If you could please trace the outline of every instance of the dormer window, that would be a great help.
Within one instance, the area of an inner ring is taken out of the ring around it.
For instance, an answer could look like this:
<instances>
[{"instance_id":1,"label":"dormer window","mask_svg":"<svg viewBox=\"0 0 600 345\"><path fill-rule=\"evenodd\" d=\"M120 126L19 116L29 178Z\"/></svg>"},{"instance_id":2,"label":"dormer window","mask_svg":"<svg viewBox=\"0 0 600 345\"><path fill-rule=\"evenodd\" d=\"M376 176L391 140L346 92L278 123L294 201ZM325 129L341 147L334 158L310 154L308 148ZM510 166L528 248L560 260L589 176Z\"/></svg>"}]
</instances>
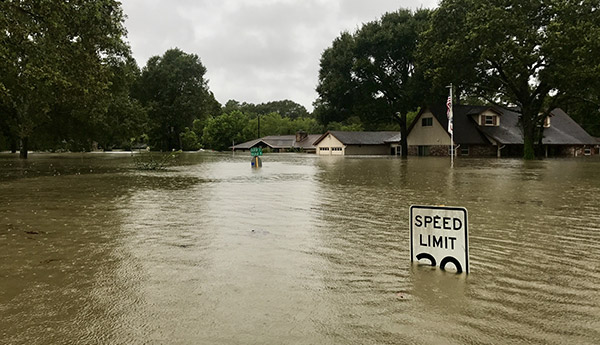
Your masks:
<instances>
[{"instance_id":1,"label":"dormer window","mask_svg":"<svg viewBox=\"0 0 600 345\"><path fill-rule=\"evenodd\" d=\"M497 122L497 116L493 115L484 115L484 125L487 126L496 126Z\"/></svg>"},{"instance_id":2,"label":"dormer window","mask_svg":"<svg viewBox=\"0 0 600 345\"><path fill-rule=\"evenodd\" d=\"M480 126L496 126L494 127L500 126L501 115L502 114L490 108L482 112L475 113L471 113L472 119Z\"/></svg>"},{"instance_id":3,"label":"dormer window","mask_svg":"<svg viewBox=\"0 0 600 345\"><path fill-rule=\"evenodd\" d=\"M422 127L428 127L433 125L433 118L429 117L430 118L422 118Z\"/></svg>"}]
</instances>

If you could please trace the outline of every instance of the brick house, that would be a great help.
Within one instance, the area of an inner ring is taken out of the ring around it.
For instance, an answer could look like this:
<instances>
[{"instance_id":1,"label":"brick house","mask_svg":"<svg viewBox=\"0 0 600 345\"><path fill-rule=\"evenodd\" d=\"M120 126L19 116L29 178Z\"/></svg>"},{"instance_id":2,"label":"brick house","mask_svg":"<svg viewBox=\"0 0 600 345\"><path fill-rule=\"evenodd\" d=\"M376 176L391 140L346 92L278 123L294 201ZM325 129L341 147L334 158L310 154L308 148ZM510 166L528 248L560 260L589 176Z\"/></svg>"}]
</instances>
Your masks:
<instances>
[{"instance_id":1,"label":"brick house","mask_svg":"<svg viewBox=\"0 0 600 345\"><path fill-rule=\"evenodd\" d=\"M519 122L520 114L507 109L491 106L454 105L453 110L454 145L457 156L489 157L522 156L523 152L523 137ZM542 144L544 148L546 156L571 156L592 155L596 154L594 148L596 144L595 139L586 132L559 107L550 112L544 123ZM423 108L415 118L408 130L407 142L409 155L428 156L448 156L450 152L450 136L446 129L448 123L445 105Z\"/></svg>"}]
</instances>

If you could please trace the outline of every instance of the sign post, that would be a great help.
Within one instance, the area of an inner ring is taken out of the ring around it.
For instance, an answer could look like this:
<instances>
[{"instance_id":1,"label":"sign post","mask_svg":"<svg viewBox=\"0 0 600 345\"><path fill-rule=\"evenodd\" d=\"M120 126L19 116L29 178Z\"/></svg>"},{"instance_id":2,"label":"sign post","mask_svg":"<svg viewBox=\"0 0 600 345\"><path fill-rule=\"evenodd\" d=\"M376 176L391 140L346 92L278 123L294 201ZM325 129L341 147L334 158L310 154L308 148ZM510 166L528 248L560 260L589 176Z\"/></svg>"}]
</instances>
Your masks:
<instances>
[{"instance_id":1,"label":"sign post","mask_svg":"<svg viewBox=\"0 0 600 345\"><path fill-rule=\"evenodd\" d=\"M411 261L418 261L422 259L428 259L433 267L437 265L443 270L449 262L454 265L458 273L464 272L469 274L468 247L468 220L467 209L460 207L428 206L410 206L410 249Z\"/></svg>"},{"instance_id":2,"label":"sign post","mask_svg":"<svg viewBox=\"0 0 600 345\"><path fill-rule=\"evenodd\" d=\"M262 161L260 157L258 156L262 156L263 152L261 147L252 147L250 150L252 157L251 166L254 168L262 167Z\"/></svg>"}]
</instances>

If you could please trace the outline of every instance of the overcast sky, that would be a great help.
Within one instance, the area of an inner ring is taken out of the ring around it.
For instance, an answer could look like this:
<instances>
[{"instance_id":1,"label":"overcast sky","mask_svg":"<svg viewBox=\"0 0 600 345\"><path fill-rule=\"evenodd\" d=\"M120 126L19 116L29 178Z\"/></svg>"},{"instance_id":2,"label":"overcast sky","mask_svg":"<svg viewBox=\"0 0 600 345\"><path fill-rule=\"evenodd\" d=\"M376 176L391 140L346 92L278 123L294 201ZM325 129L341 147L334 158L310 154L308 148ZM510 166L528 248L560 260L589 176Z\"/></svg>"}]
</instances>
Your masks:
<instances>
[{"instance_id":1,"label":"overcast sky","mask_svg":"<svg viewBox=\"0 0 600 345\"><path fill-rule=\"evenodd\" d=\"M241 102L259 103L287 99L297 102L312 110L312 103L317 97L315 89L318 80L319 60L322 53L342 31L355 31L363 23L380 18L382 14L402 8L433 8L437 6L438 0L214 0L121 0L127 18L125 22L128 32L128 39L139 66L143 67L151 56L161 55L168 49L177 47L188 53L197 54L206 68L209 87L219 102L223 104L231 98Z\"/></svg>"}]
</instances>

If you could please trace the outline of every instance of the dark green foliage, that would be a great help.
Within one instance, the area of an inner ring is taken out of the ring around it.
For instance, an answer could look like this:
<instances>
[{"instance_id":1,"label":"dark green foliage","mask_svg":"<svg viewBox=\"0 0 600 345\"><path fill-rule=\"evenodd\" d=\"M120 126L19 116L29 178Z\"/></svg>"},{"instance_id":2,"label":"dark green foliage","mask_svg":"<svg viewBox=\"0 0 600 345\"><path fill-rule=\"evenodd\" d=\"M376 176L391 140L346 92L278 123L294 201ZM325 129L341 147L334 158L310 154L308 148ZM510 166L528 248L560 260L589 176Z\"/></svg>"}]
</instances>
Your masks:
<instances>
[{"instance_id":1,"label":"dark green foliage","mask_svg":"<svg viewBox=\"0 0 600 345\"><path fill-rule=\"evenodd\" d=\"M182 150L187 151L195 151L199 150L201 146L200 143L199 138L195 131L191 130L190 129L189 127L185 127L184 131L180 133L180 135L182 146Z\"/></svg>"},{"instance_id":2,"label":"dark green foliage","mask_svg":"<svg viewBox=\"0 0 600 345\"><path fill-rule=\"evenodd\" d=\"M304 131L308 133L315 134L322 133L324 129L315 118L305 117L293 119L281 116L279 113L272 113L264 115L247 114L238 110L233 110L216 117L212 117L208 119L203 127L202 139L203 147L219 151L226 150L235 143L237 144L257 138L258 126L259 117L260 117L261 137L271 135L292 135L299 131ZM232 101L227 102L230 107Z\"/></svg>"},{"instance_id":3,"label":"dark green foliage","mask_svg":"<svg viewBox=\"0 0 600 345\"><path fill-rule=\"evenodd\" d=\"M129 48L122 39L125 34L122 11L119 2L111 0L49 1L24 0L20 1L7 0L0 3L0 99L5 119L2 126L8 129L11 140L16 138L20 141L21 157L26 158L29 145L56 143L61 142L78 141L85 136L88 147L91 142L89 132L95 119L106 112L109 86L112 72L108 66L113 62L124 61L129 55ZM48 133L43 140L37 140L37 136Z\"/></svg>"},{"instance_id":4,"label":"dark green foliage","mask_svg":"<svg viewBox=\"0 0 600 345\"><path fill-rule=\"evenodd\" d=\"M207 118L211 111L217 111L220 107L208 89L207 81L204 77L206 69L202 64L198 56L194 54L188 54L178 49L169 49L162 57L156 56L149 59L141 74L136 95L148 110L149 126L149 132L153 147L161 150L182 149L182 143L180 133L183 133L186 127L191 128L194 120Z\"/></svg>"},{"instance_id":5,"label":"dark green foliage","mask_svg":"<svg viewBox=\"0 0 600 345\"><path fill-rule=\"evenodd\" d=\"M223 108L223 112L227 113L233 111L238 110L252 116L260 115L264 115L272 113L276 113L287 118L294 119L308 117L309 113L304 106L290 100L275 101L258 104L247 103L245 102L241 103L235 100L229 100Z\"/></svg>"},{"instance_id":6,"label":"dark green foliage","mask_svg":"<svg viewBox=\"0 0 600 345\"><path fill-rule=\"evenodd\" d=\"M229 146L232 146L234 142L239 143L249 140L251 138L248 134L244 134L244 130L249 120L248 116L239 111L233 111L229 113L224 113L220 116L208 119L203 131L202 141L203 141L205 147L219 151L227 150Z\"/></svg>"},{"instance_id":7,"label":"dark green foliage","mask_svg":"<svg viewBox=\"0 0 600 345\"><path fill-rule=\"evenodd\" d=\"M124 62L118 62L109 66L113 71L113 76L111 79L110 91L108 100L109 104L106 112L99 117L92 123L93 127L94 138L102 149L109 150L113 148L129 149L132 141L134 141L145 132L147 121L147 115L146 111L138 100L131 97L131 90L132 86L136 81L140 74L139 68L133 59L129 59Z\"/></svg>"},{"instance_id":8,"label":"dark green foliage","mask_svg":"<svg viewBox=\"0 0 600 345\"><path fill-rule=\"evenodd\" d=\"M598 13L600 1L534 0L513 1L499 0L444 0L431 18L430 28L424 34L420 48L420 57L436 87L442 87L453 82L458 88L458 95L467 94L501 105L518 105L522 114L521 121L525 142L524 158L534 158L534 144L540 140L543 134L542 122L551 109L558 106L568 109L569 104L598 93L600 41L600 17Z\"/></svg>"},{"instance_id":9,"label":"dark green foliage","mask_svg":"<svg viewBox=\"0 0 600 345\"><path fill-rule=\"evenodd\" d=\"M414 13L408 10L399 11L385 14L377 21L366 23L354 34L344 33L334 41L332 47L326 49L321 58L321 66L317 90L319 97L315 103L315 112L320 121L326 124L332 122L341 123L354 116L359 117L366 130L386 128L395 123L399 124L403 138L406 138L407 128L406 113L415 109L425 100L424 96L428 91L428 87L416 63L415 54L420 32L426 27L430 11L420 10ZM402 154L408 153L405 146Z\"/></svg>"}]
</instances>

